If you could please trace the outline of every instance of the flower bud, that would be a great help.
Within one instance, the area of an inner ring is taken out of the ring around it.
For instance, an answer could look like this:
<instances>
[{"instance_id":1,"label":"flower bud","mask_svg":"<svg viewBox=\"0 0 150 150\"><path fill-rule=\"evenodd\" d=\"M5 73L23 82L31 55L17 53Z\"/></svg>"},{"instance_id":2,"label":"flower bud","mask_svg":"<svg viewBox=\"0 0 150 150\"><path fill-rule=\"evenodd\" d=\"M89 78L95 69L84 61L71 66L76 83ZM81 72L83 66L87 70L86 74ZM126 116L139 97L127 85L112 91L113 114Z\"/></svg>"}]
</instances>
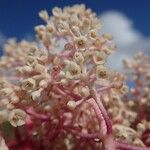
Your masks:
<instances>
[{"instance_id":1,"label":"flower bud","mask_svg":"<svg viewBox=\"0 0 150 150\"><path fill-rule=\"evenodd\" d=\"M84 58L82 54L83 53L77 52L74 54L74 59L78 64L79 62L79 64L84 62Z\"/></svg>"},{"instance_id":2,"label":"flower bud","mask_svg":"<svg viewBox=\"0 0 150 150\"><path fill-rule=\"evenodd\" d=\"M14 91L10 88L4 88L0 90L1 97L2 96L8 96Z\"/></svg>"},{"instance_id":3,"label":"flower bud","mask_svg":"<svg viewBox=\"0 0 150 150\"><path fill-rule=\"evenodd\" d=\"M26 79L21 82L21 86L23 90L30 91L31 91L35 90L36 86L36 83L34 79L30 78Z\"/></svg>"},{"instance_id":4,"label":"flower bud","mask_svg":"<svg viewBox=\"0 0 150 150\"><path fill-rule=\"evenodd\" d=\"M49 17L49 16L46 10L43 10L39 12L39 14L40 18L46 22L48 21Z\"/></svg>"},{"instance_id":5,"label":"flower bud","mask_svg":"<svg viewBox=\"0 0 150 150\"><path fill-rule=\"evenodd\" d=\"M42 80L39 82L39 86L42 88L46 88L48 85L48 81L44 80Z\"/></svg>"},{"instance_id":6,"label":"flower bud","mask_svg":"<svg viewBox=\"0 0 150 150\"><path fill-rule=\"evenodd\" d=\"M104 64L106 60L106 54L104 52L100 51L101 52L96 51L94 54L93 59L94 63L100 65Z\"/></svg>"},{"instance_id":7,"label":"flower bud","mask_svg":"<svg viewBox=\"0 0 150 150\"><path fill-rule=\"evenodd\" d=\"M145 124L139 123L137 125L138 132L139 131L143 133L146 129L147 128L143 125Z\"/></svg>"},{"instance_id":8,"label":"flower bud","mask_svg":"<svg viewBox=\"0 0 150 150\"><path fill-rule=\"evenodd\" d=\"M73 26L72 28L71 26L71 32L72 32L74 36L79 37L81 35L80 32L79 28L77 26Z\"/></svg>"},{"instance_id":9,"label":"flower bud","mask_svg":"<svg viewBox=\"0 0 150 150\"><path fill-rule=\"evenodd\" d=\"M56 7L55 6L52 10L53 15L56 17L60 17L61 13L62 15L62 10L60 8Z\"/></svg>"},{"instance_id":10,"label":"flower bud","mask_svg":"<svg viewBox=\"0 0 150 150\"><path fill-rule=\"evenodd\" d=\"M45 66L37 63L34 67L35 71L39 73L43 73L45 70Z\"/></svg>"},{"instance_id":11,"label":"flower bud","mask_svg":"<svg viewBox=\"0 0 150 150\"><path fill-rule=\"evenodd\" d=\"M98 65L96 68L96 75L98 79L108 79L109 74L108 73L108 69L102 65Z\"/></svg>"},{"instance_id":12,"label":"flower bud","mask_svg":"<svg viewBox=\"0 0 150 150\"><path fill-rule=\"evenodd\" d=\"M10 124L15 127L24 125L25 123L26 114L23 110L19 109L13 109L9 114L8 121L9 119Z\"/></svg>"},{"instance_id":13,"label":"flower bud","mask_svg":"<svg viewBox=\"0 0 150 150\"><path fill-rule=\"evenodd\" d=\"M40 98L42 89L40 89L31 93L31 96L33 100L34 101L38 100Z\"/></svg>"},{"instance_id":14,"label":"flower bud","mask_svg":"<svg viewBox=\"0 0 150 150\"><path fill-rule=\"evenodd\" d=\"M84 51L86 46L86 41L87 39L83 36L79 36L81 37L76 38L76 45L79 50Z\"/></svg>"},{"instance_id":15,"label":"flower bud","mask_svg":"<svg viewBox=\"0 0 150 150\"><path fill-rule=\"evenodd\" d=\"M68 108L72 110L76 108L76 102L72 100L70 100L67 104Z\"/></svg>"}]
</instances>

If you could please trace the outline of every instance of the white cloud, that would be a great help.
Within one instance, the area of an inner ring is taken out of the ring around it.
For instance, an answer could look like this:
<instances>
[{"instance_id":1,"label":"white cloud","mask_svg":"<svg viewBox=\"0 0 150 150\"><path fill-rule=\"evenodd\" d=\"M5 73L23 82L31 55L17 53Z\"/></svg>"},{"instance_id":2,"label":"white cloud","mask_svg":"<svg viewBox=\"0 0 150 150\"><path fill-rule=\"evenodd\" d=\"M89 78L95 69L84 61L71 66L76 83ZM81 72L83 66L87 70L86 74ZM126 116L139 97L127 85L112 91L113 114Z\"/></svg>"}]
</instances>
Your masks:
<instances>
[{"instance_id":1,"label":"white cloud","mask_svg":"<svg viewBox=\"0 0 150 150\"><path fill-rule=\"evenodd\" d=\"M110 58L108 64L109 62L110 66L117 70L123 70L122 64L122 60L125 58L129 58L129 59L133 57L133 55L135 55L137 51L144 51L145 53L149 53L150 51L150 38L147 38L142 35L139 31L134 28L133 23L132 21L123 14L119 12L115 11L107 11L109 12L104 12L104 13L100 15L100 19L103 24L103 27L101 33L111 33L114 38L114 42L115 42L117 46L117 50Z\"/></svg>"}]
</instances>

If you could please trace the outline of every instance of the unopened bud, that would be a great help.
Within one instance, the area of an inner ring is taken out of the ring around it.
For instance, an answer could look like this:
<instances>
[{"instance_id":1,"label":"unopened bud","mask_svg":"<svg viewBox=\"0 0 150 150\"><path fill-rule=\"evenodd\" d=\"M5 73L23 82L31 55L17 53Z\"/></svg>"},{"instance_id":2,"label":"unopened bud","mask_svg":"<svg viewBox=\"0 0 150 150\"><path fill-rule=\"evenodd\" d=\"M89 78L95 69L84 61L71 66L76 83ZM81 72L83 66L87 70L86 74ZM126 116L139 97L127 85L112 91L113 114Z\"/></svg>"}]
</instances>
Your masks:
<instances>
[{"instance_id":1,"label":"unopened bud","mask_svg":"<svg viewBox=\"0 0 150 150\"><path fill-rule=\"evenodd\" d=\"M70 100L67 104L68 107L72 110L76 108L76 102L72 100Z\"/></svg>"}]
</instances>

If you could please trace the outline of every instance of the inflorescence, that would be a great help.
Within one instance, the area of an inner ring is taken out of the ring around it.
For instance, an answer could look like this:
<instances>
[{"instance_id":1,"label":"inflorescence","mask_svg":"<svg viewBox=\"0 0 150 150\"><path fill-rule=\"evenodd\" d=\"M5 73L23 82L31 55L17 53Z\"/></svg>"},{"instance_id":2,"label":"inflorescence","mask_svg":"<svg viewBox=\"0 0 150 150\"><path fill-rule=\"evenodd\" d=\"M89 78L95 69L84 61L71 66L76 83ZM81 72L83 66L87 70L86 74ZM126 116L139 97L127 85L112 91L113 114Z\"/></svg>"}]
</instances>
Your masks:
<instances>
[{"instance_id":1,"label":"inflorescence","mask_svg":"<svg viewBox=\"0 0 150 150\"><path fill-rule=\"evenodd\" d=\"M150 86L149 57L137 56L135 64L131 64L125 61L126 66L135 72L134 80L137 85L131 89L131 94L125 94L130 92L125 84L125 77L117 72L111 70L106 66L107 57L113 53L115 48L111 35L107 34L99 35L99 30L102 26L95 13L88 9L83 5L75 5L72 7L66 7L62 9L55 7L52 11L53 16L49 16L46 10L41 11L39 15L45 23L45 25L39 25L35 27L37 41L33 42L28 42L24 40L18 43L13 39L8 40L4 47L4 54L1 58L0 63L0 116L1 130L0 149L5 150L11 149L32 150L48 150L52 149L56 150L89 149L96 150L100 149L109 150L149 150L150 142L150 123L149 119L150 101L149 88ZM11 136L4 132L7 125ZM141 73L145 76L140 78ZM144 62L148 59L148 63Z\"/></svg>"}]
</instances>

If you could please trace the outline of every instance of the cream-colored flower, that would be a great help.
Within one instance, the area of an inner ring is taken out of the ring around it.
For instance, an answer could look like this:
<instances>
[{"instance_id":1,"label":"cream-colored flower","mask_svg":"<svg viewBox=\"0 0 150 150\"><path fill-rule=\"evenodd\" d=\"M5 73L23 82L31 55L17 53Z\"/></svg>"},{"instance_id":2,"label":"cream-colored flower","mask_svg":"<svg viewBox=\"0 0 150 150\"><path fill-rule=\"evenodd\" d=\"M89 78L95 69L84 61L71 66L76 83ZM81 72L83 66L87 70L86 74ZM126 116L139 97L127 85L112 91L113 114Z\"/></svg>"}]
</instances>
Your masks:
<instances>
[{"instance_id":1,"label":"cream-colored flower","mask_svg":"<svg viewBox=\"0 0 150 150\"><path fill-rule=\"evenodd\" d=\"M66 78L71 79L78 79L79 78L81 74L81 70L80 66L75 63L76 62L71 61L70 60L66 66L65 71Z\"/></svg>"},{"instance_id":2,"label":"cream-colored flower","mask_svg":"<svg viewBox=\"0 0 150 150\"><path fill-rule=\"evenodd\" d=\"M44 73L46 69L46 67L45 66L38 63L36 64L35 64L34 68L36 72L40 73Z\"/></svg>"},{"instance_id":3,"label":"cream-colored flower","mask_svg":"<svg viewBox=\"0 0 150 150\"><path fill-rule=\"evenodd\" d=\"M98 65L96 68L96 75L97 79L108 79L109 75L108 69L104 66L102 65Z\"/></svg>"},{"instance_id":4,"label":"cream-colored flower","mask_svg":"<svg viewBox=\"0 0 150 150\"><path fill-rule=\"evenodd\" d=\"M13 89L8 87L9 88L4 88L0 90L0 95L3 96L9 96L13 91Z\"/></svg>"},{"instance_id":5,"label":"cream-colored flower","mask_svg":"<svg viewBox=\"0 0 150 150\"><path fill-rule=\"evenodd\" d=\"M36 81L34 79L30 78L26 79L25 78L22 82L21 80L21 86L23 90L27 90L28 92L32 91L36 89Z\"/></svg>"},{"instance_id":6,"label":"cream-colored flower","mask_svg":"<svg viewBox=\"0 0 150 150\"><path fill-rule=\"evenodd\" d=\"M41 95L42 88L38 90L31 93L31 98L32 96L33 101L39 100L39 99Z\"/></svg>"},{"instance_id":7,"label":"cream-colored flower","mask_svg":"<svg viewBox=\"0 0 150 150\"><path fill-rule=\"evenodd\" d=\"M29 73L33 71L31 70L33 70L31 66L24 65L26 66L22 67L23 74L24 73Z\"/></svg>"},{"instance_id":8,"label":"cream-colored flower","mask_svg":"<svg viewBox=\"0 0 150 150\"><path fill-rule=\"evenodd\" d=\"M134 145L141 147L145 147L145 145L142 141L141 139L137 138L135 138L133 142L133 146Z\"/></svg>"},{"instance_id":9,"label":"cream-colored flower","mask_svg":"<svg viewBox=\"0 0 150 150\"><path fill-rule=\"evenodd\" d=\"M74 109L76 108L76 102L72 100L71 100L69 101L68 101L67 105L69 109L73 110Z\"/></svg>"},{"instance_id":10,"label":"cream-colored flower","mask_svg":"<svg viewBox=\"0 0 150 150\"><path fill-rule=\"evenodd\" d=\"M39 15L41 19L43 19L46 23L48 21L49 17L49 16L46 10L43 10L39 12Z\"/></svg>"},{"instance_id":11,"label":"cream-colored flower","mask_svg":"<svg viewBox=\"0 0 150 150\"><path fill-rule=\"evenodd\" d=\"M107 54L106 56L105 52L101 51L95 51L93 56L93 60L95 64L100 65L104 64L106 60Z\"/></svg>"},{"instance_id":12,"label":"cream-colored flower","mask_svg":"<svg viewBox=\"0 0 150 150\"><path fill-rule=\"evenodd\" d=\"M82 35L81 34L78 26L72 26L71 28L71 32L72 32L74 36L78 37Z\"/></svg>"},{"instance_id":13,"label":"cream-colored flower","mask_svg":"<svg viewBox=\"0 0 150 150\"><path fill-rule=\"evenodd\" d=\"M96 38L93 43L94 46L99 48L103 47L101 46L107 41L102 37L98 38Z\"/></svg>"},{"instance_id":14,"label":"cream-colored flower","mask_svg":"<svg viewBox=\"0 0 150 150\"><path fill-rule=\"evenodd\" d=\"M46 30L45 26L43 25L39 25L35 27L35 31L38 33L45 32Z\"/></svg>"},{"instance_id":15,"label":"cream-colored flower","mask_svg":"<svg viewBox=\"0 0 150 150\"><path fill-rule=\"evenodd\" d=\"M83 55L85 60L87 60L92 59L94 52L89 50L88 51L84 51Z\"/></svg>"},{"instance_id":16,"label":"cream-colored flower","mask_svg":"<svg viewBox=\"0 0 150 150\"><path fill-rule=\"evenodd\" d=\"M145 125L141 123L138 123L137 126L138 133L139 132L143 133L146 129Z\"/></svg>"},{"instance_id":17,"label":"cream-colored flower","mask_svg":"<svg viewBox=\"0 0 150 150\"><path fill-rule=\"evenodd\" d=\"M47 87L49 82L47 81L49 80L41 80L39 83L39 87L44 88L46 88Z\"/></svg>"},{"instance_id":18,"label":"cream-colored flower","mask_svg":"<svg viewBox=\"0 0 150 150\"><path fill-rule=\"evenodd\" d=\"M79 20L76 14L74 14L74 16L73 14L71 18L70 16L70 24L73 26L78 26L79 24Z\"/></svg>"},{"instance_id":19,"label":"cream-colored flower","mask_svg":"<svg viewBox=\"0 0 150 150\"><path fill-rule=\"evenodd\" d=\"M77 38L76 39L76 45L79 50L84 51L86 47L86 41L87 41L86 37L82 36L81 36Z\"/></svg>"},{"instance_id":20,"label":"cream-colored flower","mask_svg":"<svg viewBox=\"0 0 150 150\"><path fill-rule=\"evenodd\" d=\"M40 54L40 50L36 47L35 46L31 47L29 50L28 48L27 55L30 56L35 56Z\"/></svg>"},{"instance_id":21,"label":"cream-colored flower","mask_svg":"<svg viewBox=\"0 0 150 150\"><path fill-rule=\"evenodd\" d=\"M84 62L84 58L81 52L77 52L73 55L75 56L73 57L76 62L80 64Z\"/></svg>"},{"instance_id":22,"label":"cream-colored flower","mask_svg":"<svg viewBox=\"0 0 150 150\"><path fill-rule=\"evenodd\" d=\"M25 124L26 114L23 110L19 109L13 109L9 114L8 121L9 119L10 124L15 127L24 125Z\"/></svg>"},{"instance_id":23,"label":"cream-colored flower","mask_svg":"<svg viewBox=\"0 0 150 150\"><path fill-rule=\"evenodd\" d=\"M55 6L52 10L53 15L56 17L60 17L62 13L62 10L60 8L56 7Z\"/></svg>"},{"instance_id":24,"label":"cream-colored flower","mask_svg":"<svg viewBox=\"0 0 150 150\"><path fill-rule=\"evenodd\" d=\"M25 57L26 64L30 66L34 66L37 62L37 60L35 56L29 56Z\"/></svg>"},{"instance_id":25,"label":"cream-colored flower","mask_svg":"<svg viewBox=\"0 0 150 150\"><path fill-rule=\"evenodd\" d=\"M63 33L65 33L69 31L69 27L67 23L63 21L59 21L61 22L58 22L56 26L58 31L58 32Z\"/></svg>"},{"instance_id":26,"label":"cream-colored flower","mask_svg":"<svg viewBox=\"0 0 150 150\"><path fill-rule=\"evenodd\" d=\"M12 93L10 97L11 97L10 100L12 104L16 104L20 101L18 96L14 93Z\"/></svg>"},{"instance_id":27,"label":"cream-colored flower","mask_svg":"<svg viewBox=\"0 0 150 150\"><path fill-rule=\"evenodd\" d=\"M46 27L46 28L49 33L53 33L55 30L54 24L50 22L49 22Z\"/></svg>"},{"instance_id":28,"label":"cream-colored flower","mask_svg":"<svg viewBox=\"0 0 150 150\"><path fill-rule=\"evenodd\" d=\"M116 123L113 127L114 132L116 136L117 137L122 140L126 140L124 141L131 143L133 142L133 139L135 139L137 135L136 131L129 127L123 125L117 124Z\"/></svg>"},{"instance_id":29,"label":"cream-colored flower","mask_svg":"<svg viewBox=\"0 0 150 150\"><path fill-rule=\"evenodd\" d=\"M7 84L6 80L4 80L4 79L0 77L0 89L3 89L8 83Z\"/></svg>"},{"instance_id":30,"label":"cream-colored flower","mask_svg":"<svg viewBox=\"0 0 150 150\"><path fill-rule=\"evenodd\" d=\"M128 87L125 85L123 85L119 92L122 94L124 94L128 92Z\"/></svg>"},{"instance_id":31,"label":"cream-colored flower","mask_svg":"<svg viewBox=\"0 0 150 150\"><path fill-rule=\"evenodd\" d=\"M90 30L88 34L88 38L91 40L95 40L97 38L97 34L96 30Z\"/></svg>"},{"instance_id":32,"label":"cream-colored flower","mask_svg":"<svg viewBox=\"0 0 150 150\"><path fill-rule=\"evenodd\" d=\"M89 86L78 86L76 87L75 87L73 91L74 91L74 93L83 97L86 97L90 95L90 91L88 87Z\"/></svg>"},{"instance_id":33,"label":"cream-colored flower","mask_svg":"<svg viewBox=\"0 0 150 150\"><path fill-rule=\"evenodd\" d=\"M86 19L83 20L82 27L81 28L82 32L87 33L90 28L90 20L86 18Z\"/></svg>"}]
</instances>

